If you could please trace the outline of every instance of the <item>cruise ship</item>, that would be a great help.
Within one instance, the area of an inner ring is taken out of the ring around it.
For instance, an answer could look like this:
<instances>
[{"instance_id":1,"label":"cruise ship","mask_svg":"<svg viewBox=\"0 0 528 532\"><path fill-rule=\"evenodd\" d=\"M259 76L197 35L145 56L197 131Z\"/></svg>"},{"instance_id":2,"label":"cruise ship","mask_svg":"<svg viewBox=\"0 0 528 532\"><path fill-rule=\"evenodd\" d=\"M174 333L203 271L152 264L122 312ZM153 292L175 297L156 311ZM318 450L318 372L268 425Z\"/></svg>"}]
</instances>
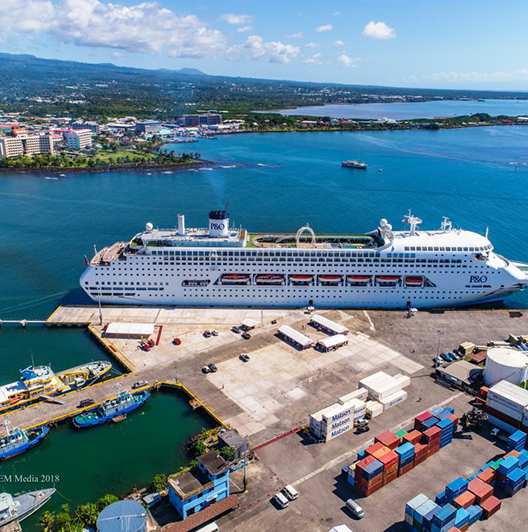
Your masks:
<instances>
[{"instance_id":1,"label":"cruise ship","mask_svg":"<svg viewBox=\"0 0 528 532\"><path fill-rule=\"evenodd\" d=\"M397 231L383 218L376 230L366 234L318 235L307 225L293 234L252 234L241 228L230 228L227 211L211 211L209 215L209 227L200 229L186 229L184 215L178 215L178 227L173 229L157 229L150 223L128 242L118 242L97 252L80 278L80 285L94 301L107 304L288 307L313 306L323 308L430 308L462 306L499 301L528 285L528 265L511 261L495 253L487 236L455 228L445 216L439 230L420 230L421 220L410 213L404 217L408 230Z\"/></svg>"}]
</instances>

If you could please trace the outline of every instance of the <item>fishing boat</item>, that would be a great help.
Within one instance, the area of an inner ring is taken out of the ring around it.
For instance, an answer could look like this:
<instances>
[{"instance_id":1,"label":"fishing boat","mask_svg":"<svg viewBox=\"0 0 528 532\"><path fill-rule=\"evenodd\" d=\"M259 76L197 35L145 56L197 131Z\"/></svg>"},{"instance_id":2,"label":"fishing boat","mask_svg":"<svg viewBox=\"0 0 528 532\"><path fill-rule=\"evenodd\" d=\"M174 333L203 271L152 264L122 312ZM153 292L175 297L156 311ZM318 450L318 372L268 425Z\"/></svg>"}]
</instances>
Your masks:
<instances>
[{"instance_id":1,"label":"fishing boat","mask_svg":"<svg viewBox=\"0 0 528 532\"><path fill-rule=\"evenodd\" d=\"M0 413L31 404L38 401L44 397L53 397L94 384L99 378L110 370L112 366L109 361L97 361L81 365L55 374L50 366L30 366L20 371L21 375L20 380L0 387Z\"/></svg>"},{"instance_id":2,"label":"fishing boat","mask_svg":"<svg viewBox=\"0 0 528 532\"><path fill-rule=\"evenodd\" d=\"M144 391L132 394L128 391L118 392L117 397L107 401L91 411L85 412L74 417L73 423L76 428L85 428L102 424L116 417L128 414L143 405L150 397L149 391ZM116 385L117 390L119 390L119 385Z\"/></svg>"},{"instance_id":3,"label":"fishing boat","mask_svg":"<svg viewBox=\"0 0 528 532\"><path fill-rule=\"evenodd\" d=\"M51 488L21 494L14 497L8 493L0 493L0 528L17 519L19 523L34 513L47 503L56 490Z\"/></svg>"},{"instance_id":4,"label":"fishing boat","mask_svg":"<svg viewBox=\"0 0 528 532\"><path fill-rule=\"evenodd\" d=\"M361 163L356 160L348 160L342 162L342 167L352 168L359 169L365 169L367 168L367 164L362 162Z\"/></svg>"},{"instance_id":5,"label":"fishing boat","mask_svg":"<svg viewBox=\"0 0 528 532\"><path fill-rule=\"evenodd\" d=\"M11 458L28 450L39 443L49 434L49 427L39 427L29 430L21 429L17 427L10 431L9 427L10 422L5 420L4 425L6 432L6 436L0 439L0 461L1 461Z\"/></svg>"},{"instance_id":6,"label":"fishing boat","mask_svg":"<svg viewBox=\"0 0 528 532\"><path fill-rule=\"evenodd\" d=\"M117 423L122 421L126 419L127 415L128 414L122 414L117 416L116 416L111 419L112 422Z\"/></svg>"}]
</instances>

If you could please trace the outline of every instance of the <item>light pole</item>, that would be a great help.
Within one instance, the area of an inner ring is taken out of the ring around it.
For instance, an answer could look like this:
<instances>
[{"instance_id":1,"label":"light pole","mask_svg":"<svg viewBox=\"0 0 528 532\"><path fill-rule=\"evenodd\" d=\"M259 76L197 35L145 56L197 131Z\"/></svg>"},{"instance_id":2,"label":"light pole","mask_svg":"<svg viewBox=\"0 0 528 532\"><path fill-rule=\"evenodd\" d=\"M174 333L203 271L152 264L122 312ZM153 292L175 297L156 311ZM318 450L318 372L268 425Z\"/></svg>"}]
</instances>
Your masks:
<instances>
[{"instance_id":1,"label":"light pole","mask_svg":"<svg viewBox=\"0 0 528 532\"><path fill-rule=\"evenodd\" d=\"M178 378L177 367L173 368L175 369L176 376L175 378L175 382L178 383Z\"/></svg>"},{"instance_id":2,"label":"light pole","mask_svg":"<svg viewBox=\"0 0 528 532\"><path fill-rule=\"evenodd\" d=\"M438 335L439 333L438 340L437 353L435 363L435 368L438 367L439 362L440 346L441 341L441 337L444 333L439 330L438 331Z\"/></svg>"},{"instance_id":3,"label":"light pole","mask_svg":"<svg viewBox=\"0 0 528 532\"><path fill-rule=\"evenodd\" d=\"M248 447L247 434L244 439L244 492L246 492L247 488L247 469Z\"/></svg>"}]
</instances>

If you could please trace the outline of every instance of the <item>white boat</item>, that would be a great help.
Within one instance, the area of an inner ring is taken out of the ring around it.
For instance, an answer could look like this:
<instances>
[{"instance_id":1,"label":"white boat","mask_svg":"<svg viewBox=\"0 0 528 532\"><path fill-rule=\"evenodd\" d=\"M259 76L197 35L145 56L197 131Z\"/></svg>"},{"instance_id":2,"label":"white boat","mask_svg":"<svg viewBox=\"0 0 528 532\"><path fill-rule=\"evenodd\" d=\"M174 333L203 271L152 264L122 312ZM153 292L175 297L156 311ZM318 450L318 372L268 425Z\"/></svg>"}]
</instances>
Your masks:
<instances>
[{"instance_id":1,"label":"white boat","mask_svg":"<svg viewBox=\"0 0 528 532\"><path fill-rule=\"evenodd\" d=\"M212 211L209 216L209 227L201 229L186 229L183 215L178 215L178 227L173 229L154 229L150 223L128 242L118 242L99 251L91 260L80 280L81 286L94 301L109 304L221 306L388 308L426 308L464 306L501 300L528 285L528 265L511 261L495 253L487 236L454 228L446 217L438 230L419 230L421 220L409 213L405 218L404 230L397 231L383 218L376 230L366 234L316 235L308 225L291 234L250 234L244 229L229 228L229 214L225 211Z\"/></svg>"},{"instance_id":2,"label":"white boat","mask_svg":"<svg viewBox=\"0 0 528 532\"><path fill-rule=\"evenodd\" d=\"M0 528L10 523L15 520L21 521L30 516L44 505L51 497L55 493L55 489L50 488L21 494L14 497L7 493L0 493Z\"/></svg>"},{"instance_id":3,"label":"white boat","mask_svg":"<svg viewBox=\"0 0 528 532\"><path fill-rule=\"evenodd\" d=\"M363 162L359 162L356 160L348 160L342 162L342 167L352 168L359 169L367 169L367 164Z\"/></svg>"}]
</instances>

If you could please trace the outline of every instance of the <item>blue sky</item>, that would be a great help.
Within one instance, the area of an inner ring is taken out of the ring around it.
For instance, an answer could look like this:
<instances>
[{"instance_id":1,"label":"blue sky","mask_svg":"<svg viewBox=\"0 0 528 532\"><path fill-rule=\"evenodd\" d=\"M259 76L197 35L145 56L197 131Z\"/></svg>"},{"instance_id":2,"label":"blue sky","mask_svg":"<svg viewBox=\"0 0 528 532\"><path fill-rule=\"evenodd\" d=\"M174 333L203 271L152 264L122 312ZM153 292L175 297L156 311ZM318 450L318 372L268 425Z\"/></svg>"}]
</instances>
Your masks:
<instances>
[{"instance_id":1,"label":"blue sky","mask_svg":"<svg viewBox=\"0 0 528 532\"><path fill-rule=\"evenodd\" d=\"M177 69L184 67L197 68L209 74L323 82L414 87L459 88L510 90L526 90L528 86L528 33L525 29L528 18L527 1L504 0L500 3L486 0L441 1L379 0L314 1L310 0L266 1L161 0L157 2L134 0L35 0L0 0L0 50L9 53L28 53L39 57L74 60L93 63L108 62L123 66Z\"/></svg>"}]
</instances>

